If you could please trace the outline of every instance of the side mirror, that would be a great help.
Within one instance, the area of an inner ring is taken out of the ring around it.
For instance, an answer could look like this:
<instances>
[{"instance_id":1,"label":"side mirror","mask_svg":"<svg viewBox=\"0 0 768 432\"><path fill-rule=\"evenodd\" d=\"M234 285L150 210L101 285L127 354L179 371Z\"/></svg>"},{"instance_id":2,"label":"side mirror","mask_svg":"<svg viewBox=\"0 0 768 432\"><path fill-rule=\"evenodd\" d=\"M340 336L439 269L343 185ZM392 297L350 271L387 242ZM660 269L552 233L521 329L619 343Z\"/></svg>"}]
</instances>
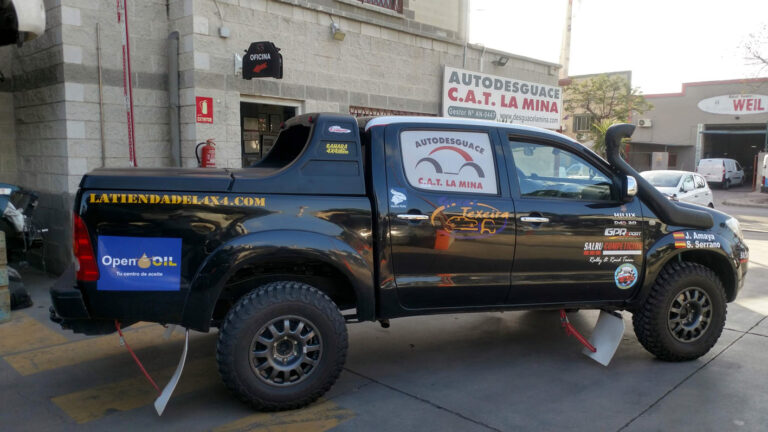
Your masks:
<instances>
[{"instance_id":1,"label":"side mirror","mask_svg":"<svg viewBox=\"0 0 768 432\"><path fill-rule=\"evenodd\" d=\"M632 200L636 195L638 191L637 181L636 181L635 177L631 176L626 176L625 189L623 192L623 201L628 202Z\"/></svg>"}]
</instances>

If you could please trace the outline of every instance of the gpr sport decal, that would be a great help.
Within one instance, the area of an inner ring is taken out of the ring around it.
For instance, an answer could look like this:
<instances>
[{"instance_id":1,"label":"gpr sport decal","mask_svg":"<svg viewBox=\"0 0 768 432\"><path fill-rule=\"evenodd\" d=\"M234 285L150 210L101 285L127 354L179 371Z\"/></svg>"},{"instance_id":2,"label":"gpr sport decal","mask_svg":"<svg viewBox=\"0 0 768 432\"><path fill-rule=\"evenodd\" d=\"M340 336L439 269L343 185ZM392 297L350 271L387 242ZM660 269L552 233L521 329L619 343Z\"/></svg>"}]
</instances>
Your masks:
<instances>
[{"instance_id":1,"label":"gpr sport decal","mask_svg":"<svg viewBox=\"0 0 768 432\"><path fill-rule=\"evenodd\" d=\"M675 248L681 249L682 248L690 249L711 248L721 248L721 243L715 240L715 234L703 233L695 231L686 231L684 232L677 232L673 233L674 242Z\"/></svg>"},{"instance_id":2,"label":"gpr sport decal","mask_svg":"<svg viewBox=\"0 0 768 432\"><path fill-rule=\"evenodd\" d=\"M615 238L634 237L640 237L642 232L638 231L631 231L626 228L606 228L603 234L607 237Z\"/></svg>"},{"instance_id":3,"label":"gpr sport decal","mask_svg":"<svg viewBox=\"0 0 768 432\"><path fill-rule=\"evenodd\" d=\"M332 133L345 134L351 133L351 129L344 128L338 125L333 125L328 128L328 131Z\"/></svg>"},{"instance_id":4,"label":"gpr sport decal","mask_svg":"<svg viewBox=\"0 0 768 432\"><path fill-rule=\"evenodd\" d=\"M98 264L100 277L97 283L97 289L103 291L180 291L181 257L181 238L157 238L106 236L98 236Z\"/></svg>"},{"instance_id":5,"label":"gpr sport decal","mask_svg":"<svg viewBox=\"0 0 768 432\"><path fill-rule=\"evenodd\" d=\"M633 264L627 263L619 266L616 270L614 274L614 279L617 287L621 289L628 289L632 287L636 282L638 278L638 272L636 267Z\"/></svg>"},{"instance_id":6,"label":"gpr sport decal","mask_svg":"<svg viewBox=\"0 0 768 432\"><path fill-rule=\"evenodd\" d=\"M510 214L500 210L490 205L472 200L459 200L443 198L437 202L441 205L433 211L430 220L434 227L445 230L458 238L482 238L494 235L506 228Z\"/></svg>"},{"instance_id":7,"label":"gpr sport decal","mask_svg":"<svg viewBox=\"0 0 768 432\"><path fill-rule=\"evenodd\" d=\"M407 197L406 192L404 188L390 188L390 208L401 208L403 209L407 207Z\"/></svg>"}]
</instances>

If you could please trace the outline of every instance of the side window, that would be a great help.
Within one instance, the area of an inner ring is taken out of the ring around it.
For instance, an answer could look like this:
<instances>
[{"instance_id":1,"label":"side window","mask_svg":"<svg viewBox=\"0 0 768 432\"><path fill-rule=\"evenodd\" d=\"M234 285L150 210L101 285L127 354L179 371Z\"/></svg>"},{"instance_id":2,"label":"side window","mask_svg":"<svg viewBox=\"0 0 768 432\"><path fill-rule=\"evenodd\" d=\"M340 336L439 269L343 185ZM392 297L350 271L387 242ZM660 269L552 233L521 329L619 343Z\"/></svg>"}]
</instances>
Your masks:
<instances>
[{"instance_id":1,"label":"side window","mask_svg":"<svg viewBox=\"0 0 768 432\"><path fill-rule=\"evenodd\" d=\"M741 165L737 162L735 162L736 169L737 171L742 170L742 169Z\"/></svg>"},{"instance_id":2,"label":"side window","mask_svg":"<svg viewBox=\"0 0 768 432\"><path fill-rule=\"evenodd\" d=\"M449 192L468 192L479 194L498 195L496 168L492 145L488 134L480 132L448 131L444 130L410 130L401 132L400 145L407 182L413 187L419 189Z\"/></svg>"},{"instance_id":3,"label":"side window","mask_svg":"<svg viewBox=\"0 0 768 432\"><path fill-rule=\"evenodd\" d=\"M696 188L704 188L706 187L706 183L702 177L697 175L698 176L694 176L695 180Z\"/></svg>"},{"instance_id":4,"label":"side window","mask_svg":"<svg viewBox=\"0 0 768 432\"><path fill-rule=\"evenodd\" d=\"M612 200L612 181L603 173L580 157L567 151L549 145L515 142L510 141L509 144L513 157L520 187L521 195L532 197L544 197L589 200Z\"/></svg>"},{"instance_id":5,"label":"side window","mask_svg":"<svg viewBox=\"0 0 768 432\"><path fill-rule=\"evenodd\" d=\"M692 191L694 188L694 182L692 176L688 175L690 176L686 176L683 182L683 190L686 191Z\"/></svg>"}]
</instances>

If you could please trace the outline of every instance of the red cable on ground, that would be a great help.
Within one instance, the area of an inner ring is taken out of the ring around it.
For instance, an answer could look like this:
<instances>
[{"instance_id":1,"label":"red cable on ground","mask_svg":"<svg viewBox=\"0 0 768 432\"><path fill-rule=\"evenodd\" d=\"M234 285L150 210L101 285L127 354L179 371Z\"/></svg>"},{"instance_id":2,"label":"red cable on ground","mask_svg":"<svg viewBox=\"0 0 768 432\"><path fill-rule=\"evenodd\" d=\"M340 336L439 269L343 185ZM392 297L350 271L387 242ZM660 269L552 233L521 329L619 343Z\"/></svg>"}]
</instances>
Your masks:
<instances>
[{"instance_id":1,"label":"red cable on ground","mask_svg":"<svg viewBox=\"0 0 768 432\"><path fill-rule=\"evenodd\" d=\"M146 370L127 342L120 328L120 324L118 320L115 320L115 325L122 343L124 344L135 361L147 379L156 390L160 394L160 390L158 386Z\"/></svg>"}]
</instances>

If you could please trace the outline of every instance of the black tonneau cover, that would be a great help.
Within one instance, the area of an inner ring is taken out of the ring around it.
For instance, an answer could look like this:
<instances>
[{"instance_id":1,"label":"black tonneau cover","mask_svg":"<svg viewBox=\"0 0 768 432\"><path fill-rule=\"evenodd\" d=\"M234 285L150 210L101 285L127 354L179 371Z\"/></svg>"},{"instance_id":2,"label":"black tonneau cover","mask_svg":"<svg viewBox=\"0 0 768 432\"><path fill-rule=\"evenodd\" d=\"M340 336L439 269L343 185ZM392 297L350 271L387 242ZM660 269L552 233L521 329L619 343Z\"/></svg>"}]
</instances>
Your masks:
<instances>
[{"instance_id":1,"label":"black tonneau cover","mask_svg":"<svg viewBox=\"0 0 768 432\"><path fill-rule=\"evenodd\" d=\"M230 172L225 169L199 168L99 168L85 175L82 179L80 185L82 189L123 190L171 191L226 192L231 186L233 180Z\"/></svg>"}]
</instances>

